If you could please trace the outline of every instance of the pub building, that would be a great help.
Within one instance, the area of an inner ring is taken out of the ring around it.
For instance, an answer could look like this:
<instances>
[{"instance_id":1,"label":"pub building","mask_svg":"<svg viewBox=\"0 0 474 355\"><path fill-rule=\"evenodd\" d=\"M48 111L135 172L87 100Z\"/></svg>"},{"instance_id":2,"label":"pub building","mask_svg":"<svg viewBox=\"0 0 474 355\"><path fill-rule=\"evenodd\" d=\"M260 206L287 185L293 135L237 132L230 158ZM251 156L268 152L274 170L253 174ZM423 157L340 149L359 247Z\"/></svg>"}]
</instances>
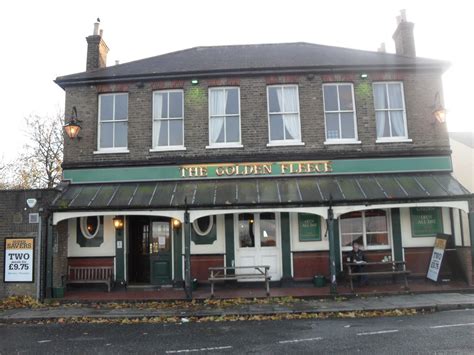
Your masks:
<instances>
[{"instance_id":1,"label":"pub building","mask_svg":"<svg viewBox=\"0 0 474 355\"><path fill-rule=\"evenodd\" d=\"M441 76L448 67L448 62L416 57L412 23L401 14L393 37L397 54L365 51L306 43L294 43L197 47L107 67L106 60L108 49L98 23L87 40L87 71L56 78L56 83L65 90L66 133L61 191L51 205L51 235L48 239L48 288L58 287L75 278L70 271L76 267L104 267L113 270L114 286L186 285L189 293L192 278L202 285L208 282L210 267L268 266L272 282L295 282L312 280L315 275L325 276L334 292L345 271L346 254L356 240L370 261L392 260L405 261L411 278L426 276L437 233L450 234L449 244L468 284L472 284L473 236L469 233L470 193L453 176L449 142L442 99Z\"/></svg>"}]
</instances>

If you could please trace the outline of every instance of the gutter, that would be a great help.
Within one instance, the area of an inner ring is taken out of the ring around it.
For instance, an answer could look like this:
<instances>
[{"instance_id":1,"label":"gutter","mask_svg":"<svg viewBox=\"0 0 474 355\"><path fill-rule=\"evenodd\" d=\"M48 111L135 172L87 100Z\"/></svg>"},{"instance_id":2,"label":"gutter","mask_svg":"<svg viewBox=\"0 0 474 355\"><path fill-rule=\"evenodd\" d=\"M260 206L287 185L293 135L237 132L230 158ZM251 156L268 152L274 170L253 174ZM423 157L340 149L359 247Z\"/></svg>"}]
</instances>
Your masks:
<instances>
[{"instance_id":1,"label":"gutter","mask_svg":"<svg viewBox=\"0 0 474 355\"><path fill-rule=\"evenodd\" d=\"M168 80L221 77L224 76L247 76L266 75L289 74L300 74L311 73L320 74L329 73L352 72L359 70L372 71L378 71L382 70L386 71L407 70L439 70L443 72L449 67L449 63L444 63L437 64L410 65L368 66L346 66L310 67L268 68L240 70L242 69L187 72L175 72L158 74L152 73L148 74L111 76L107 77L101 76L74 79L67 79L68 76L58 77L53 81L64 89L66 86L73 85L113 83L128 81ZM103 68L104 71L111 67Z\"/></svg>"}]
</instances>

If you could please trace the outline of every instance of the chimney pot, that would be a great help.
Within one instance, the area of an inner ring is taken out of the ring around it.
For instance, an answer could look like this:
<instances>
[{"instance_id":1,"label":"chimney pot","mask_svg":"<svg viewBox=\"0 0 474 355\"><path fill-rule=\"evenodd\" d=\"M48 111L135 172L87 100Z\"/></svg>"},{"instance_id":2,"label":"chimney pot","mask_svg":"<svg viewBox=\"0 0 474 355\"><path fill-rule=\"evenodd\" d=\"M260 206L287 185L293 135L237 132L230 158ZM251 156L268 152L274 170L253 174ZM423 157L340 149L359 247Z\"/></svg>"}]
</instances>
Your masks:
<instances>
[{"instance_id":1,"label":"chimney pot","mask_svg":"<svg viewBox=\"0 0 474 355\"><path fill-rule=\"evenodd\" d=\"M400 14L401 20L402 22L406 22L407 21L406 14L406 9L402 9L401 11L400 9Z\"/></svg>"},{"instance_id":2,"label":"chimney pot","mask_svg":"<svg viewBox=\"0 0 474 355\"><path fill-rule=\"evenodd\" d=\"M416 57L416 52L414 36L414 23L406 21L406 10L401 10L399 16L397 16L397 28L394 33L392 37L395 43L396 50L396 54L405 56L410 57Z\"/></svg>"},{"instance_id":3,"label":"chimney pot","mask_svg":"<svg viewBox=\"0 0 474 355\"><path fill-rule=\"evenodd\" d=\"M100 29L99 34L100 37L103 37L103 29Z\"/></svg>"},{"instance_id":4,"label":"chimney pot","mask_svg":"<svg viewBox=\"0 0 474 355\"><path fill-rule=\"evenodd\" d=\"M99 22L95 22L94 24L93 35L98 35L99 33L99 28L100 24Z\"/></svg>"},{"instance_id":5,"label":"chimney pot","mask_svg":"<svg viewBox=\"0 0 474 355\"><path fill-rule=\"evenodd\" d=\"M381 53L386 53L386 46L385 42L382 42L380 45L380 46L377 51Z\"/></svg>"},{"instance_id":6,"label":"chimney pot","mask_svg":"<svg viewBox=\"0 0 474 355\"><path fill-rule=\"evenodd\" d=\"M115 60L115 65L119 65L120 64L119 60Z\"/></svg>"}]
</instances>

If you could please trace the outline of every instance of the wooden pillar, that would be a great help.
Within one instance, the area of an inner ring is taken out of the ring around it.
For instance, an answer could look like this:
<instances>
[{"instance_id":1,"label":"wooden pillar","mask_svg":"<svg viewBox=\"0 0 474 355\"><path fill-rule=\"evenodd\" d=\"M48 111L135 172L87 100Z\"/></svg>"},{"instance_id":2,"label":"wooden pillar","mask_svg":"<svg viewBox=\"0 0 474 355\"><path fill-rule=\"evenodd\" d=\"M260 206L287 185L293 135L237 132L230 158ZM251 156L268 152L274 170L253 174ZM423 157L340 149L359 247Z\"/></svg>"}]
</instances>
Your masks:
<instances>
[{"instance_id":1,"label":"wooden pillar","mask_svg":"<svg viewBox=\"0 0 474 355\"><path fill-rule=\"evenodd\" d=\"M192 290L191 267L191 231L190 216L188 211L186 210L184 214L184 229L185 251L185 291L187 299L192 299Z\"/></svg>"},{"instance_id":2,"label":"wooden pillar","mask_svg":"<svg viewBox=\"0 0 474 355\"><path fill-rule=\"evenodd\" d=\"M330 207L328 211L328 229L329 247L330 269L331 278L330 283L330 290L333 295L337 294L336 266L336 248L334 228L334 218L333 209Z\"/></svg>"}]
</instances>

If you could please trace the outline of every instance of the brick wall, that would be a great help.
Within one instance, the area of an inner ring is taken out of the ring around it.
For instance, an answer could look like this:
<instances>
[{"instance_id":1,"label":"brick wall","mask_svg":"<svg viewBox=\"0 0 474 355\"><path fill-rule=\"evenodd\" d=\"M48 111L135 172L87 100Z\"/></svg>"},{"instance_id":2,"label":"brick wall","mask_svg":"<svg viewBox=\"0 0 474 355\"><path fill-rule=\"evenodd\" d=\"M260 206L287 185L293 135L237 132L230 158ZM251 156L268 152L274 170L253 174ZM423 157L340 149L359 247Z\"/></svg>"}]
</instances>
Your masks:
<instances>
[{"instance_id":1,"label":"brick wall","mask_svg":"<svg viewBox=\"0 0 474 355\"><path fill-rule=\"evenodd\" d=\"M39 213L43 218L42 230L44 239L46 235L46 222L47 208L57 192L53 190L0 190L0 284L0 298L6 297L12 295L23 295L36 296L37 281L38 241L38 234L39 224L29 224L29 213ZM35 253L34 254L34 283L4 283L4 256L5 238L10 237L29 237L34 238ZM31 209L27 206L26 201L29 197L37 199L37 203L35 207ZM42 243L43 254L46 243ZM41 277L43 278L44 273L41 271ZM44 265L42 265L42 271L44 270Z\"/></svg>"},{"instance_id":2,"label":"brick wall","mask_svg":"<svg viewBox=\"0 0 474 355\"><path fill-rule=\"evenodd\" d=\"M125 165L129 163L167 164L177 162L258 160L272 156L276 159L330 158L396 155L449 154L449 141L445 124L433 124L432 108L435 93L442 90L441 77L439 72L428 71L406 72L369 72L369 79L361 79L359 73L347 74L250 77L200 80L198 85L192 86L189 81L135 82L111 85L100 85L74 86L66 88L66 113L75 105L82 123L81 140L66 140L64 162L64 167L109 165L114 164ZM300 110L303 146L279 147L268 147L268 126L266 85L279 83L295 83L299 85ZM208 143L208 87L233 85L240 86L241 104L241 124L243 148L231 149L205 149ZM185 141L186 151L174 152L148 152L152 145L152 91L166 88L183 88L185 93ZM358 134L361 145L324 145L325 133L322 91L323 82L354 82ZM371 82L380 80L402 80L404 85L409 137L414 142L376 144L376 129ZM97 110L99 92L129 92L129 120L128 143L130 152L126 154L92 154L97 148Z\"/></svg>"},{"instance_id":3,"label":"brick wall","mask_svg":"<svg viewBox=\"0 0 474 355\"><path fill-rule=\"evenodd\" d=\"M64 286L64 280L67 275L67 271L68 261L67 257L68 229L68 220L65 220L58 223L56 227L56 233L54 233L53 244L53 288L58 287Z\"/></svg>"}]
</instances>

